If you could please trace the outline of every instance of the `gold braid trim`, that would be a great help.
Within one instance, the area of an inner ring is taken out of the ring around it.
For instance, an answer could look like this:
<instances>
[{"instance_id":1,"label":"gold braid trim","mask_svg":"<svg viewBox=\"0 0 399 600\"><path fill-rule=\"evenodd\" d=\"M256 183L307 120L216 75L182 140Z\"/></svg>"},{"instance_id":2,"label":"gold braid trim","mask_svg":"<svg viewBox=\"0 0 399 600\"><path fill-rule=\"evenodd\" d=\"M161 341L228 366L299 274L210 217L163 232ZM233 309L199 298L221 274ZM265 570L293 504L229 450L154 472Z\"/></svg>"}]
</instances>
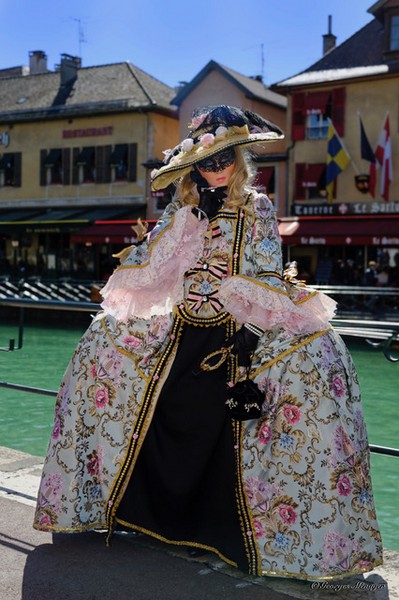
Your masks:
<instances>
[{"instance_id":1,"label":"gold braid trim","mask_svg":"<svg viewBox=\"0 0 399 600\"><path fill-rule=\"evenodd\" d=\"M107 531L107 523L101 521L92 523L85 525L70 527L62 527L55 525L48 525L44 526L39 524L36 522L33 523L33 528L40 531L62 532L77 533L82 532L86 532L94 529L98 529L102 531Z\"/></svg>"},{"instance_id":2,"label":"gold braid trim","mask_svg":"<svg viewBox=\"0 0 399 600\"><path fill-rule=\"evenodd\" d=\"M330 328L315 333L298 343L284 351L276 357L264 364L253 372L251 372L251 378L254 378L263 371L275 363L296 350L308 344L319 337L327 333L332 330L331 326Z\"/></svg>"},{"instance_id":3,"label":"gold braid trim","mask_svg":"<svg viewBox=\"0 0 399 600\"><path fill-rule=\"evenodd\" d=\"M284 280L283 276L279 273L275 271L262 271L258 273L257 272L257 277L261 277L266 276L271 277L275 277L281 280Z\"/></svg>"},{"instance_id":4,"label":"gold braid trim","mask_svg":"<svg viewBox=\"0 0 399 600\"><path fill-rule=\"evenodd\" d=\"M219 325L227 322L231 321L232 317L229 313L225 311L221 312L216 315L212 317L198 317L193 315L189 313L183 305L180 305L175 308L175 313L182 321L191 325L198 326L207 327Z\"/></svg>"},{"instance_id":5,"label":"gold braid trim","mask_svg":"<svg viewBox=\"0 0 399 600\"><path fill-rule=\"evenodd\" d=\"M236 469L236 500L242 535L248 563L248 572L252 575L261 575L261 568L256 541L255 531L252 523L251 516L248 506L248 501L245 490L245 485L242 474L242 463L241 459L242 449L242 441L244 429L243 423L233 419L232 423L234 435L234 441Z\"/></svg>"},{"instance_id":6,"label":"gold braid trim","mask_svg":"<svg viewBox=\"0 0 399 600\"><path fill-rule=\"evenodd\" d=\"M203 549L214 553L225 562L233 567L238 568L237 563L231 560L226 557L219 551L214 547L199 543L190 541L176 541L168 539L163 536L145 528L127 522L118 518L115 519L117 523L128 527L159 540L168 544L179 546L188 546Z\"/></svg>"},{"instance_id":7,"label":"gold braid trim","mask_svg":"<svg viewBox=\"0 0 399 600\"><path fill-rule=\"evenodd\" d=\"M241 258L242 256L242 250L244 235L244 231L245 213L242 209L238 209L237 215L238 217L236 225L235 237L233 247L232 270L232 276L239 274Z\"/></svg>"},{"instance_id":8,"label":"gold braid trim","mask_svg":"<svg viewBox=\"0 0 399 600\"><path fill-rule=\"evenodd\" d=\"M350 576L367 572L371 571L377 567L383 564L383 559L377 559L374 562L362 568L351 570L351 571L342 573L342 570L338 573L333 574L324 576L316 576L299 573L292 573L284 571L266 570L262 570L260 574L268 576L278 576L286 578L292 578L311 581L321 581L338 580L346 578Z\"/></svg>"},{"instance_id":9,"label":"gold braid trim","mask_svg":"<svg viewBox=\"0 0 399 600\"><path fill-rule=\"evenodd\" d=\"M181 335L184 323L177 317L173 323L170 338L166 348L156 365L143 396L143 403L133 431L132 431L129 445L122 465L114 480L113 485L107 500L105 509L108 529L107 545L112 535L116 512L128 483L153 415L150 411L152 406L154 397L157 398L158 386L160 380L168 364L172 357Z\"/></svg>"}]
</instances>

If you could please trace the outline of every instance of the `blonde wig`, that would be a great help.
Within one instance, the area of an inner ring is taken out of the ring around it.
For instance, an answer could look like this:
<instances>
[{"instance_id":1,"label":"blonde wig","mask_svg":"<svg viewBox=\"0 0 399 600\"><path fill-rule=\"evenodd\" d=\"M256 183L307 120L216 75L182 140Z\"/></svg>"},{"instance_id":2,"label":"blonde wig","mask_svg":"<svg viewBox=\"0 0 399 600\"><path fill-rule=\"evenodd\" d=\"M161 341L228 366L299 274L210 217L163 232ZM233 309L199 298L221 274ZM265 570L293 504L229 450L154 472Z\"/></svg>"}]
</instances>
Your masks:
<instances>
[{"instance_id":1,"label":"blonde wig","mask_svg":"<svg viewBox=\"0 0 399 600\"><path fill-rule=\"evenodd\" d=\"M248 194L255 190L252 184L256 174L256 170L253 165L248 151L238 146L235 149L236 158L235 163L235 168L228 183L228 195L224 205L225 209L230 209L244 207ZM182 177L177 186L176 197L185 205L197 206L199 201L199 195L195 184L188 173Z\"/></svg>"}]
</instances>

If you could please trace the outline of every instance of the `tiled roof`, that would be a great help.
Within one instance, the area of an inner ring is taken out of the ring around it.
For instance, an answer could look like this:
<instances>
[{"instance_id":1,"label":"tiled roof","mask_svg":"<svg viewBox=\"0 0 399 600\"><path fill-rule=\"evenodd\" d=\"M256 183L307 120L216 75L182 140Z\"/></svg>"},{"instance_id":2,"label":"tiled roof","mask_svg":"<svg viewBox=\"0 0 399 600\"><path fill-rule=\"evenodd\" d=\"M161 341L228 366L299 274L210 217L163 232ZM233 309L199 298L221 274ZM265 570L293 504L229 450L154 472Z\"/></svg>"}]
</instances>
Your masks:
<instances>
[{"instance_id":1,"label":"tiled roof","mask_svg":"<svg viewBox=\"0 0 399 600\"><path fill-rule=\"evenodd\" d=\"M285 108L287 105L287 101L285 97L273 91L269 88L259 79L243 75L215 61L211 60L197 75L194 79L183 87L173 100L173 103L179 106L182 102L191 92L212 70L216 70L223 75L243 91L246 96L252 98L256 99Z\"/></svg>"},{"instance_id":2,"label":"tiled roof","mask_svg":"<svg viewBox=\"0 0 399 600\"><path fill-rule=\"evenodd\" d=\"M26 119L45 113L47 117L60 115L118 111L147 110L155 110L159 109L174 113L176 109L170 105L176 91L128 62L82 68L77 70L77 78L73 84L60 89L60 72L56 72L0 79L0 121Z\"/></svg>"},{"instance_id":3,"label":"tiled roof","mask_svg":"<svg viewBox=\"0 0 399 600\"><path fill-rule=\"evenodd\" d=\"M384 39L385 33L383 25L379 20L374 19L345 41L327 53L322 58L300 73L273 85L274 88L312 83L342 79L346 79L350 77L363 77L380 73L386 73L390 70L395 68L393 63L388 63L384 57Z\"/></svg>"},{"instance_id":4,"label":"tiled roof","mask_svg":"<svg viewBox=\"0 0 399 600\"><path fill-rule=\"evenodd\" d=\"M316 71L329 69L359 67L377 65L385 63L383 56L384 44L384 28L380 21L374 19L341 44L320 59L305 71Z\"/></svg>"}]
</instances>

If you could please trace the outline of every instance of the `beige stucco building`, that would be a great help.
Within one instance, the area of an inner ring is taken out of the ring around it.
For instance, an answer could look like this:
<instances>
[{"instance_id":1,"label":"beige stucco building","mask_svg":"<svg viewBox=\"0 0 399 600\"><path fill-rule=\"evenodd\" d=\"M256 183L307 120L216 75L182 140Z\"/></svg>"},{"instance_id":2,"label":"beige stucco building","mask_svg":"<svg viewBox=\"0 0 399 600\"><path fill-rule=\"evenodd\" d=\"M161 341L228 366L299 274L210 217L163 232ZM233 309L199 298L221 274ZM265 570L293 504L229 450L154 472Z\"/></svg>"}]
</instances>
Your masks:
<instances>
[{"instance_id":1,"label":"beige stucco building","mask_svg":"<svg viewBox=\"0 0 399 600\"><path fill-rule=\"evenodd\" d=\"M70 275L94 278L107 274L114 245L125 245L131 242L132 234L129 224L122 228L116 226L104 233L98 222L103 220L130 219L159 216L162 211L157 205L159 198L151 196L149 174L164 148L178 142L178 118L176 109L170 102L175 94L173 90L129 63L82 68L79 59L64 54L57 71L48 71L44 52L32 52L28 69L0 71L0 235L1 271L5 274L23 269L22 274L42 274L47 277Z\"/></svg>"},{"instance_id":2,"label":"beige stucco building","mask_svg":"<svg viewBox=\"0 0 399 600\"><path fill-rule=\"evenodd\" d=\"M282 220L280 228L288 258L297 260L312 281L320 283L361 283L361 275L370 260L376 260L380 269L389 268L391 285L399 285L399 178L395 175L399 164L398 117L399 52L399 0L381 0L370 7L371 21L342 44L336 46L329 19L329 32L324 36L324 55L318 62L302 72L272 86L274 90L287 95L288 103L286 130L289 144L288 169L288 217ZM328 128L330 123L334 126L336 140L350 158L348 165L333 180L333 196L329 198L327 192L329 173L327 167L330 151ZM391 137L380 151L377 147L383 137L388 118ZM383 176L384 170L377 157L391 169L389 182ZM370 175L376 166L376 184L374 189ZM360 121L369 146L368 154L364 137L362 141ZM349 273L348 278L344 282L342 264Z\"/></svg>"},{"instance_id":3,"label":"beige stucco building","mask_svg":"<svg viewBox=\"0 0 399 600\"><path fill-rule=\"evenodd\" d=\"M259 114L280 126L285 131L287 99L282 95L272 91L265 85L260 77L248 77L237 72L214 61L210 61L191 81L183 86L173 100L173 103L179 107L180 138L184 139L188 131L187 127L191 120L192 112L195 108L208 105L227 104L251 110ZM285 214L286 180L286 144L283 140L263 145L257 151L255 159L258 170L258 184L269 194L275 205L279 215Z\"/></svg>"}]
</instances>

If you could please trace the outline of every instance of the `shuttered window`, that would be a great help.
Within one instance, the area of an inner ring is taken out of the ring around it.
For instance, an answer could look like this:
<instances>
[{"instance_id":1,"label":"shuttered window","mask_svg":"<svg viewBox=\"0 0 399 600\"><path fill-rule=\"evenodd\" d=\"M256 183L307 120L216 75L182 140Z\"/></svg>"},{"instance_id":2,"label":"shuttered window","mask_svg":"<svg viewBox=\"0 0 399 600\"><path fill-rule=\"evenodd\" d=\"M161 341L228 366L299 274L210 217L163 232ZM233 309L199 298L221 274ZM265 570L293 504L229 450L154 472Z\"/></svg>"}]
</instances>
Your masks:
<instances>
[{"instance_id":1,"label":"shuttered window","mask_svg":"<svg viewBox=\"0 0 399 600\"><path fill-rule=\"evenodd\" d=\"M6 153L1 156L0 159L1 184L5 187L20 187L21 185L22 154L19 151L14 153Z\"/></svg>"},{"instance_id":2,"label":"shuttered window","mask_svg":"<svg viewBox=\"0 0 399 600\"><path fill-rule=\"evenodd\" d=\"M318 139L322 137L327 137L327 118L331 119L340 137L344 135L345 99L345 87L341 88L336 88L330 91L316 92L297 92L292 95L292 138L294 141L308 139Z\"/></svg>"},{"instance_id":3,"label":"shuttered window","mask_svg":"<svg viewBox=\"0 0 399 600\"><path fill-rule=\"evenodd\" d=\"M274 194L275 190L275 168L272 166L263 166L258 168L255 180L255 186L262 192L270 195Z\"/></svg>"},{"instance_id":4,"label":"shuttered window","mask_svg":"<svg viewBox=\"0 0 399 600\"><path fill-rule=\"evenodd\" d=\"M326 199L325 178L325 171L326 167L325 163L310 164L304 163L297 163L295 166L295 200Z\"/></svg>"},{"instance_id":5,"label":"shuttered window","mask_svg":"<svg viewBox=\"0 0 399 600\"><path fill-rule=\"evenodd\" d=\"M70 157L70 148L52 148L52 149L40 151L40 186L53 185L70 185L70 168L71 164Z\"/></svg>"}]
</instances>

